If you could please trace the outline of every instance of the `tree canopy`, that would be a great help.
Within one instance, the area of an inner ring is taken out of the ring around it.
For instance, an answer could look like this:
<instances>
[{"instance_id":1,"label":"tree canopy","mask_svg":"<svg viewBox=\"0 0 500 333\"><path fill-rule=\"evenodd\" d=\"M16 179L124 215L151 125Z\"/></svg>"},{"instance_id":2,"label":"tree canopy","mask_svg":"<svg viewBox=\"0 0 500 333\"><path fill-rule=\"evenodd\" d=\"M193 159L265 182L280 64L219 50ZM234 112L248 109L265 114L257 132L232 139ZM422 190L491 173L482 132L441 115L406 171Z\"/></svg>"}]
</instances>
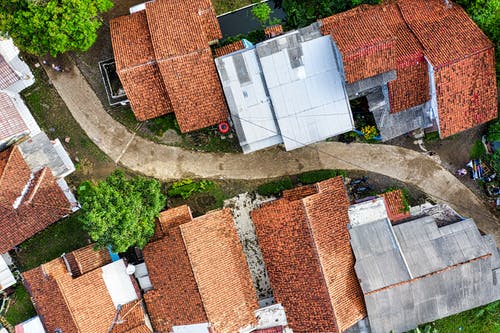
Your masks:
<instances>
[{"instance_id":1,"label":"tree canopy","mask_svg":"<svg viewBox=\"0 0 500 333\"><path fill-rule=\"evenodd\" d=\"M97 184L87 181L80 185L77 192L81 206L79 220L92 239L101 248L110 245L115 252L123 252L132 246L143 248L154 234L155 224L155 219L165 204L165 198L161 191L160 183L153 179L148 179L138 176L128 180L123 172L118 170Z\"/></svg>"},{"instance_id":2,"label":"tree canopy","mask_svg":"<svg viewBox=\"0 0 500 333\"><path fill-rule=\"evenodd\" d=\"M317 19L322 18L345 11L361 4L376 4L380 3L380 0L310 0L306 1L302 0L281 0L276 2L276 5L282 7L286 14L286 23L289 28L297 28L306 26L316 21Z\"/></svg>"},{"instance_id":3,"label":"tree canopy","mask_svg":"<svg viewBox=\"0 0 500 333\"><path fill-rule=\"evenodd\" d=\"M97 31L102 24L98 17L99 14L110 9L114 4L109 0L9 0L0 2L0 28L1 34L12 38L17 47L33 55L42 56L49 54L53 56L68 51L86 51L92 46L97 37Z\"/></svg>"}]
</instances>

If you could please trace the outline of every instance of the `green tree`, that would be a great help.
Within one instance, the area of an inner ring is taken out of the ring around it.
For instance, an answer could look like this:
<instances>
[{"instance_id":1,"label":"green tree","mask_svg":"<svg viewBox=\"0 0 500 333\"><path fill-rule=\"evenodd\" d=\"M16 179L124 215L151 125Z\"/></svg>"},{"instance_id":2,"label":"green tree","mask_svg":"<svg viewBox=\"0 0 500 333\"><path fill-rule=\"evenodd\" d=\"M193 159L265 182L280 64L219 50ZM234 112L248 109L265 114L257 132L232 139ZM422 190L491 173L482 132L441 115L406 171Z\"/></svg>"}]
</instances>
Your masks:
<instances>
[{"instance_id":1,"label":"green tree","mask_svg":"<svg viewBox=\"0 0 500 333\"><path fill-rule=\"evenodd\" d=\"M274 18L276 19L271 19L271 15L273 12L269 5L266 3L261 3L259 4L254 6L251 11L253 16L259 21L262 27L263 28L264 28L271 25L278 24L280 23L280 19Z\"/></svg>"},{"instance_id":2,"label":"green tree","mask_svg":"<svg viewBox=\"0 0 500 333\"><path fill-rule=\"evenodd\" d=\"M102 24L97 15L111 8L114 4L109 0L2 0L0 4L0 31L3 36L11 37L20 49L34 55L41 56L48 54L54 55L68 51L86 51L92 46L97 37L97 31Z\"/></svg>"},{"instance_id":3,"label":"green tree","mask_svg":"<svg viewBox=\"0 0 500 333\"><path fill-rule=\"evenodd\" d=\"M317 19L322 18L345 11L361 4L376 4L380 3L380 0L310 0L306 1L300 0L284 0L277 3L282 7L286 14L286 21L289 28L297 28L306 26L316 21Z\"/></svg>"},{"instance_id":4,"label":"green tree","mask_svg":"<svg viewBox=\"0 0 500 333\"><path fill-rule=\"evenodd\" d=\"M78 189L77 194L82 207L80 211L79 220L92 239L100 248L111 245L114 252L123 252L133 245L143 248L154 233L155 220L165 203L165 198L161 191L160 183L153 179L148 179L138 176L128 180L122 171L118 170L113 173L104 180L96 184L88 181L81 184Z\"/></svg>"}]
</instances>

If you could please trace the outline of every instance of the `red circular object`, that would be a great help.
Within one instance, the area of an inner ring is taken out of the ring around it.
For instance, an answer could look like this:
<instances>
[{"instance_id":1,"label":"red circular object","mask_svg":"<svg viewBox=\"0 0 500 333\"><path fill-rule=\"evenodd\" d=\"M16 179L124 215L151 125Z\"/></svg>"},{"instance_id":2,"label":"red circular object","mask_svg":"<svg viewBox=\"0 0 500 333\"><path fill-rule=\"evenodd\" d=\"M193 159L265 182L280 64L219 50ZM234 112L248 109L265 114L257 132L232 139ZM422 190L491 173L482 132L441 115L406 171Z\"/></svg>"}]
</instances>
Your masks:
<instances>
[{"instance_id":1,"label":"red circular object","mask_svg":"<svg viewBox=\"0 0 500 333\"><path fill-rule=\"evenodd\" d=\"M218 126L218 128L219 132L223 134L227 134L230 130L230 127L228 123L226 122L221 122Z\"/></svg>"}]
</instances>

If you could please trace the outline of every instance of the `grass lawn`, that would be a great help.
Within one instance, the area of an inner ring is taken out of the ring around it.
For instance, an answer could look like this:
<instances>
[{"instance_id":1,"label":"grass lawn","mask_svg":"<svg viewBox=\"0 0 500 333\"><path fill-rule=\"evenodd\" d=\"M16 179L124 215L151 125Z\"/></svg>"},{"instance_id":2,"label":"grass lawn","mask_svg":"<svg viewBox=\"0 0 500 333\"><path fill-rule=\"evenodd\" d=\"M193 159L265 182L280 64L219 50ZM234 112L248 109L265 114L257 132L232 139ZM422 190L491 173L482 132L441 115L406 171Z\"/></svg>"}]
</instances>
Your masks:
<instances>
[{"instance_id":1,"label":"grass lawn","mask_svg":"<svg viewBox=\"0 0 500 333\"><path fill-rule=\"evenodd\" d=\"M76 185L80 182L89 178L102 179L112 171L115 167L114 163L96 146L81 128L71 114L64 102L50 83L46 74L42 67L37 68L33 66L38 60L27 55L25 59L30 66L35 76L35 83L21 93L25 102L38 124L46 133L51 139L59 138L62 143L75 163L77 171L68 177L70 182ZM66 137L70 142L65 142Z\"/></svg>"},{"instance_id":2,"label":"grass lawn","mask_svg":"<svg viewBox=\"0 0 500 333\"><path fill-rule=\"evenodd\" d=\"M228 12L233 11L240 8L251 4L261 2L258 0L212 0L212 2L215 8L216 14L219 15Z\"/></svg>"},{"instance_id":3,"label":"grass lawn","mask_svg":"<svg viewBox=\"0 0 500 333\"><path fill-rule=\"evenodd\" d=\"M34 308L29 295L27 291L22 284L18 284L16 288L14 293L10 297L10 301L8 310L5 316L6 320L12 325L15 325L20 323L31 318L31 317L36 316L36 312Z\"/></svg>"},{"instance_id":4,"label":"grass lawn","mask_svg":"<svg viewBox=\"0 0 500 333\"><path fill-rule=\"evenodd\" d=\"M60 256L61 254L70 252L76 249L80 248L89 244L88 240L88 236L86 232L82 230L81 226L77 219L78 212L54 224L23 243L19 247L19 251L14 255L17 263L18 267L22 272L38 266Z\"/></svg>"},{"instance_id":5,"label":"grass lawn","mask_svg":"<svg viewBox=\"0 0 500 333\"><path fill-rule=\"evenodd\" d=\"M500 301L496 301L488 305L470 310L432 322L431 326L436 329L438 333L500 333Z\"/></svg>"}]
</instances>

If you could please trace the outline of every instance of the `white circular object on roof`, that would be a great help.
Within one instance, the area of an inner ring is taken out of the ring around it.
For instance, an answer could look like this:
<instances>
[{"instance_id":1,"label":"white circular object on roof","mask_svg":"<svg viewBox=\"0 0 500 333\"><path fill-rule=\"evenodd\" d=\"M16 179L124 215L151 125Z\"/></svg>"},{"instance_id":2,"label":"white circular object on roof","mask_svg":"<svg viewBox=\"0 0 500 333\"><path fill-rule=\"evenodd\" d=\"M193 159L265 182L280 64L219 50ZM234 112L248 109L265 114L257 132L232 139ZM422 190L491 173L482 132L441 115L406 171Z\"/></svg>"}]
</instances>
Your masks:
<instances>
[{"instance_id":1,"label":"white circular object on roof","mask_svg":"<svg viewBox=\"0 0 500 333\"><path fill-rule=\"evenodd\" d=\"M129 276L130 275L134 274L136 269L134 265L130 264L128 264L126 268L126 272Z\"/></svg>"}]
</instances>

